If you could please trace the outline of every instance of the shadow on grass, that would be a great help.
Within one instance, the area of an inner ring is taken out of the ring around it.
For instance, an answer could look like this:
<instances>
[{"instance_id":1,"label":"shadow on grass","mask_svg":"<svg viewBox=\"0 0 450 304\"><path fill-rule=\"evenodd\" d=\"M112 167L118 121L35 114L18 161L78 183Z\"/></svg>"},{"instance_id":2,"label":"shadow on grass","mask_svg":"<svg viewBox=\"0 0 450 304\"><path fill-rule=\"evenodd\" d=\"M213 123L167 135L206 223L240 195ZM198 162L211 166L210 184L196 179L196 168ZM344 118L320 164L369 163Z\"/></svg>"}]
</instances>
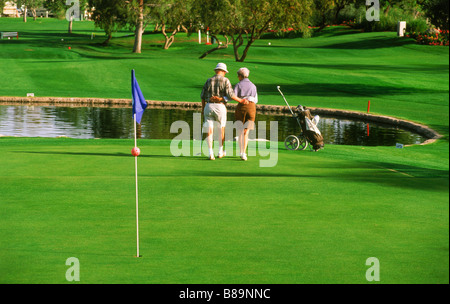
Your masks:
<instances>
[{"instance_id":1,"label":"shadow on grass","mask_svg":"<svg viewBox=\"0 0 450 304\"><path fill-rule=\"evenodd\" d=\"M275 84L259 84L255 83L258 89L258 93L262 96L279 95L277 88L279 85L284 95L308 96L329 97L359 97L370 98L381 97L404 96L420 94L435 95L448 94L448 91L442 90L434 90L422 88L406 87L398 87L381 85L350 83L309 83L287 84L273 83ZM191 87L201 90L201 86L193 86Z\"/></svg>"},{"instance_id":2,"label":"shadow on grass","mask_svg":"<svg viewBox=\"0 0 450 304\"><path fill-rule=\"evenodd\" d=\"M364 33L364 31L360 29L355 29L347 27L328 27L321 30L315 29L312 35L312 38L321 37L323 38L336 37Z\"/></svg>"},{"instance_id":3,"label":"shadow on grass","mask_svg":"<svg viewBox=\"0 0 450 304\"><path fill-rule=\"evenodd\" d=\"M326 184L326 180L332 180L345 182L359 182L363 184L373 184L382 186L420 190L438 192L448 192L449 174L449 170L439 169L434 169L417 166L374 161L370 162L342 161L342 163L336 162L332 163L328 162L323 164L316 162L299 165L299 170L292 173L288 173L277 172L273 169L257 169L251 172L247 171L232 172L214 171L209 170L190 172L197 176L216 177L226 177L249 178L256 177L279 178L291 178L295 179L299 178L299 184L303 178L317 179L317 185Z\"/></svg>"},{"instance_id":4,"label":"shadow on grass","mask_svg":"<svg viewBox=\"0 0 450 304\"><path fill-rule=\"evenodd\" d=\"M373 98L383 96L403 95L426 94L441 94L448 93L448 91L440 90L433 90L421 88L401 87L386 86L370 84L346 83L301 83L297 84L261 84L257 85L258 91L261 95L272 95L278 93L277 86L280 85L284 95L320 96L321 97L344 97L361 96Z\"/></svg>"},{"instance_id":5,"label":"shadow on grass","mask_svg":"<svg viewBox=\"0 0 450 304\"><path fill-rule=\"evenodd\" d=\"M248 177L248 178L255 177L261 177L272 178L276 177L285 178L325 178L329 176L322 175L300 174L293 174L273 172L264 171L262 172L228 172L216 171L218 172L212 171L196 171L191 173L195 174L196 176L215 177L234 177L241 178Z\"/></svg>"},{"instance_id":6,"label":"shadow on grass","mask_svg":"<svg viewBox=\"0 0 450 304\"><path fill-rule=\"evenodd\" d=\"M365 38L350 38L346 41L332 43L332 39L313 40L316 42L309 44L305 43L305 44L300 43L295 45L287 45L271 46L271 48L298 49L330 49L353 50L368 50L388 48L401 47L410 45L414 45L417 43L412 39L408 39L393 37L377 36L379 37ZM342 36L350 34L356 34L359 32L349 32L351 33L342 32L341 34L335 35L326 35L330 38L336 36ZM305 40L317 38L326 38L323 34L322 36L316 36L312 38L305 39ZM264 45L253 46L256 47L268 47ZM285 40L289 40L289 38L282 38Z\"/></svg>"},{"instance_id":7,"label":"shadow on grass","mask_svg":"<svg viewBox=\"0 0 450 304\"><path fill-rule=\"evenodd\" d=\"M218 168L218 172L207 168L205 170L189 171L188 174L195 176L215 177L258 178L262 177L273 178L286 178L299 179L299 184L303 178L316 179L318 187L322 183L326 183L324 180L346 181L367 183L390 187L423 190L427 190L437 192L448 192L449 171L444 169L437 169L418 166L376 161L334 161L320 162L312 160L311 161L303 162L298 165L298 170L294 171L282 172L275 168L255 168L248 170L244 164L242 171L236 167L234 171L228 171L222 167ZM230 163L235 161L243 163L238 157L228 157L223 160L217 160L211 164L219 162ZM212 162L205 157L190 157L190 159L199 161ZM308 154L315 157L318 154Z\"/></svg>"},{"instance_id":8,"label":"shadow on grass","mask_svg":"<svg viewBox=\"0 0 450 304\"><path fill-rule=\"evenodd\" d=\"M46 249L37 249L9 248L2 248L2 250L9 251L12 253L14 252L17 254L19 254L24 252L33 253L58 254L65 254L69 256L73 255L73 251L56 250L52 249L44 250ZM132 253L128 254L119 254L112 252L104 252L106 253L83 251L84 252L79 251L78 253L83 256L96 256L101 257L99 256L112 257L131 258L135 258Z\"/></svg>"},{"instance_id":9,"label":"shadow on grass","mask_svg":"<svg viewBox=\"0 0 450 304\"><path fill-rule=\"evenodd\" d=\"M410 165L375 161L365 161L363 162L345 162L341 165L337 163L333 164L315 164L316 168L333 169L338 170L355 169L364 170L354 174L346 172L336 172L335 177L344 180L356 180L365 183L370 183L401 188L408 188L420 190L426 190L440 192L448 192L449 175L449 171L444 169L436 169Z\"/></svg>"},{"instance_id":10,"label":"shadow on grass","mask_svg":"<svg viewBox=\"0 0 450 304\"><path fill-rule=\"evenodd\" d=\"M40 154L55 155L62 155L83 156L93 156L114 157L126 157L133 158L135 157L130 154L124 153L96 153L74 152L69 152L43 151L15 151L14 153ZM169 155L140 155L139 158L173 158L173 156Z\"/></svg>"},{"instance_id":11,"label":"shadow on grass","mask_svg":"<svg viewBox=\"0 0 450 304\"><path fill-rule=\"evenodd\" d=\"M448 192L449 176L449 171L444 169L436 169L409 165L375 161L343 161L341 162L328 162L324 163L316 162L310 162L299 165L298 170L284 173L274 168L254 168L250 171L244 167L242 170L235 168L235 171L224 171L227 167L221 167L216 171L208 167L204 170L191 170L185 171L182 166L175 176L170 174L168 176L218 177L254 178L288 178L297 179L308 178L320 180L322 179L340 181L344 183L348 181L352 182L367 183L385 186L437 192ZM221 162L230 164L230 162L237 162L244 163L237 157L228 157L222 160L210 161L206 156L175 157L171 155L142 155L138 158L171 158L175 160L187 160L216 163ZM125 153L95 153L73 152L58 152L54 151L42 152L30 152L18 151L14 153L85 156L118 157L126 157L133 158L132 155ZM326 181L317 182L319 186ZM143 176L155 176L153 175L140 174Z\"/></svg>"},{"instance_id":12,"label":"shadow on grass","mask_svg":"<svg viewBox=\"0 0 450 304\"><path fill-rule=\"evenodd\" d=\"M370 50L382 48L401 47L407 45L412 45L417 43L413 39L393 38L389 38L381 36L380 37L368 38L363 39L354 41L345 42L330 44L319 46L312 46L309 48L341 49L364 50Z\"/></svg>"},{"instance_id":13,"label":"shadow on grass","mask_svg":"<svg viewBox=\"0 0 450 304\"><path fill-rule=\"evenodd\" d=\"M437 64L419 65L421 66L413 65L404 66L392 65L385 65L363 64L318 64L299 62L269 62L251 61L247 62L262 65L267 65L279 67L292 67L303 68L326 69L328 70L333 69L343 71L366 71L407 72L429 72L434 74L441 73L448 76L449 66L444 64Z\"/></svg>"},{"instance_id":14,"label":"shadow on grass","mask_svg":"<svg viewBox=\"0 0 450 304\"><path fill-rule=\"evenodd\" d=\"M358 34L364 32L359 29L354 29L347 27L334 27L332 28L326 28L320 31L317 29L313 29L311 38L315 38L319 37L326 38L337 37ZM267 33L262 36L260 40L277 40L290 39L303 38L305 35L300 32L291 32L289 33Z\"/></svg>"},{"instance_id":15,"label":"shadow on grass","mask_svg":"<svg viewBox=\"0 0 450 304\"><path fill-rule=\"evenodd\" d=\"M70 52L76 54L82 58L101 60L115 60L138 59L150 59L144 56L133 54L131 48L128 49L124 47L117 46L112 43L106 46L103 45L103 39L96 38L96 41L91 40L90 34L76 34L78 33L69 34L55 31L54 33L50 34L42 32L20 32L20 37L23 39L15 40L10 40L4 41L0 40L0 44L22 45L33 49L34 48L48 48L53 50L68 51L69 45L71 48ZM74 62L75 60L71 58L70 62ZM48 63L52 63L54 61L48 61ZM64 56L62 59L66 59Z\"/></svg>"}]
</instances>

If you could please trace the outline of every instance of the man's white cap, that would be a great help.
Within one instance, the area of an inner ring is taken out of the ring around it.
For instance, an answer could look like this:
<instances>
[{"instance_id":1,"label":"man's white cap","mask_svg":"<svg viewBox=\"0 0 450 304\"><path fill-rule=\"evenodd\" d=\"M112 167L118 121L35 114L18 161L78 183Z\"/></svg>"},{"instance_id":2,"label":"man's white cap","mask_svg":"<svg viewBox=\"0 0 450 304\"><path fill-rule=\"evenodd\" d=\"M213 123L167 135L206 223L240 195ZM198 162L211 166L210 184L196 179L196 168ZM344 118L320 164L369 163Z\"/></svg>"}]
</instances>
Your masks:
<instances>
[{"instance_id":1,"label":"man's white cap","mask_svg":"<svg viewBox=\"0 0 450 304\"><path fill-rule=\"evenodd\" d=\"M223 63L218 63L215 69L216 70L222 70L226 72L227 73L229 73L227 69L227 65Z\"/></svg>"}]
</instances>

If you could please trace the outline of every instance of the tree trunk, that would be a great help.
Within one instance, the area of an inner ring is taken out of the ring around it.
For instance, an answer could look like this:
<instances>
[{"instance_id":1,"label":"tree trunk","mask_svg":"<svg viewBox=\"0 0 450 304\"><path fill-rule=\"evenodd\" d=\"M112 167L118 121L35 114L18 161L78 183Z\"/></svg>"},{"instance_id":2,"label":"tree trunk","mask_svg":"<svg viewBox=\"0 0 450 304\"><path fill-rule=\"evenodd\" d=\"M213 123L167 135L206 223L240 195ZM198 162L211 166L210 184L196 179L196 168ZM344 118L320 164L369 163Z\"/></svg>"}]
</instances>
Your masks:
<instances>
[{"instance_id":1,"label":"tree trunk","mask_svg":"<svg viewBox=\"0 0 450 304\"><path fill-rule=\"evenodd\" d=\"M36 9L32 9L33 20L36 21L37 20L37 16Z\"/></svg>"},{"instance_id":2,"label":"tree trunk","mask_svg":"<svg viewBox=\"0 0 450 304\"><path fill-rule=\"evenodd\" d=\"M233 48L235 59L238 62L240 62L239 52L239 48L243 45L243 38L241 32L236 39L235 37L234 39L234 35L231 36L233 44Z\"/></svg>"},{"instance_id":3,"label":"tree trunk","mask_svg":"<svg viewBox=\"0 0 450 304\"><path fill-rule=\"evenodd\" d=\"M247 44L243 52L241 57L239 58L238 62L244 62L245 58L246 60L247 54L250 48L254 41L255 40L250 40Z\"/></svg>"},{"instance_id":4,"label":"tree trunk","mask_svg":"<svg viewBox=\"0 0 450 304\"><path fill-rule=\"evenodd\" d=\"M208 55L220 49L224 49L228 48L229 42L228 36L227 38L225 35L225 37L227 41L225 45L221 44L217 37L213 35L212 38L214 38L217 42L218 46L214 48L209 50L200 56L199 59L203 59L204 58Z\"/></svg>"},{"instance_id":5,"label":"tree trunk","mask_svg":"<svg viewBox=\"0 0 450 304\"><path fill-rule=\"evenodd\" d=\"M133 51L133 53L141 54L142 44L143 27L143 23L144 15L143 17L144 5L143 0L140 0L139 7L139 19L136 26L135 37L135 41Z\"/></svg>"},{"instance_id":6,"label":"tree trunk","mask_svg":"<svg viewBox=\"0 0 450 304\"><path fill-rule=\"evenodd\" d=\"M172 44L174 41L174 36L170 36L168 39L167 37L165 41L164 48L165 50L169 49Z\"/></svg>"},{"instance_id":7,"label":"tree trunk","mask_svg":"<svg viewBox=\"0 0 450 304\"><path fill-rule=\"evenodd\" d=\"M110 34L107 34L107 38L102 44L103 46L107 46L112 38L112 33L108 33Z\"/></svg>"},{"instance_id":8,"label":"tree trunk","mask_svg":"<svg viewBox=\"0 0 450 304\"><path fill-rule=\"evenodd\" d=\"M162 27L162 32L165 37L164 49L169 49L173 42L174 42L175 36L177 34L178 30L177 31L176 27L170 36L170 37L167 35L166 30L166 26L163 22Z\"/></svg>"},{"instance_id":9,"label":"tree trunk","mask_svg":"<svg viewBox=\"0 0 450 304\"><path fill-rule=\"evenodd\" d=\"M325 14L322 14L322 20L321 24L317 30L317 32L321 32L324 28L325 29L327 25L326 16Z\"/></svg>"},{"instance_id":10,"label":"tree trunk","mask_svg":"<svg viewBox=\"0 0 450 304\"><path fill-rule=\"evenodd\" d=\"M24 8L23 20L26 24L27 21L27 15L28 11L27 7Z\"/></svg>"},{"instance_id":11,"label":"tree trunk","mask_svg":"<svg viewBox=\"0 0 450 304\"><path fill-rule=\"evenodd\" d=\"M336 9L335 16L334 14L334 19L333 23L336 24L337 24L339 17L340 12L345 8L345 4L344 6L338 6Z\"/></svg>"}]
</instances>

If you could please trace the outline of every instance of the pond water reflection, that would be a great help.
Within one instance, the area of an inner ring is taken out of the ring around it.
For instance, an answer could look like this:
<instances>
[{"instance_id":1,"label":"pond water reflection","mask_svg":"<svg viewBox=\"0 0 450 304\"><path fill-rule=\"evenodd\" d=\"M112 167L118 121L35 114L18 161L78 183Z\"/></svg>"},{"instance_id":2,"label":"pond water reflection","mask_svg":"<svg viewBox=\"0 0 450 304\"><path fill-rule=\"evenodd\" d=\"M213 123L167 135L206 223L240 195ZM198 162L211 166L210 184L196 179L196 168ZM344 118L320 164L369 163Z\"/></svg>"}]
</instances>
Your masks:
<instances>
[{"instance_id":1,"label":"pond water reflection","mask_svg":"<svg viewBox=\"0 0 450 304\"><path fill-rule=\"evenodd\" d=\"M37 137L57 137L62 136L87 139L92 138L107 138L128 139L133 138L133 127L131 109L127 108L66 107L46 106L7 106L0 106L0 136ZM367 126L365 122L347 120L340 118L321 117L319 128L324 136L325 144L373 146L393 146L397 143L408 144L416 144L424 142L426 138L402 129L370 123L370 136L367 136ZM144 115L139 130L140 138L151 139L171 139L178 135L170 133L170 126L176 121L186 121L190 126L192 131L194 113L200 113L196 111L188 111L176 109L162 109L148 108ZM278 135L279 141L283 141L288 135L300 133L299 127L294 119L290 116L278 116L258 114L257 121L266 121L267 129L267 138L269 138L270 121L278 121ZM228 121L234 121L234 114L230 112L228 116Z\"/></svg>"}]
</instances>

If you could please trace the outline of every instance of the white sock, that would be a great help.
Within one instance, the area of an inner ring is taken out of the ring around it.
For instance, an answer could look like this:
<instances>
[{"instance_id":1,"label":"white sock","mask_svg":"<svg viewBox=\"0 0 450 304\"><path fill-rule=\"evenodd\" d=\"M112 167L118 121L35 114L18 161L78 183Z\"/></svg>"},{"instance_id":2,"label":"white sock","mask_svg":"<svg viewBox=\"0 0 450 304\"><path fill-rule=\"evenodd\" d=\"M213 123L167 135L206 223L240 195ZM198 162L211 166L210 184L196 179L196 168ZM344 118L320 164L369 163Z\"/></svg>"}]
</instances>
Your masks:
<instances>
[{"instance_id":1,"label":"white sock","mask_svg":"<svg viewBox=\"0 0 450 304\"><path fill-rule=\"evenodd\" d=\"M220 146L219 150L219 154L223 154L223 146Z\"/></svg>"},{"instance_id":2,"label":"white sock","mask_svg":"<svg viewBox=\"0 0 450 304\"><path fill-rule=\"evenodd\" d=\"M214 155L213 149L211 147L209 150L209 154L212 155Z\"/></svg>"}]
</instances>

